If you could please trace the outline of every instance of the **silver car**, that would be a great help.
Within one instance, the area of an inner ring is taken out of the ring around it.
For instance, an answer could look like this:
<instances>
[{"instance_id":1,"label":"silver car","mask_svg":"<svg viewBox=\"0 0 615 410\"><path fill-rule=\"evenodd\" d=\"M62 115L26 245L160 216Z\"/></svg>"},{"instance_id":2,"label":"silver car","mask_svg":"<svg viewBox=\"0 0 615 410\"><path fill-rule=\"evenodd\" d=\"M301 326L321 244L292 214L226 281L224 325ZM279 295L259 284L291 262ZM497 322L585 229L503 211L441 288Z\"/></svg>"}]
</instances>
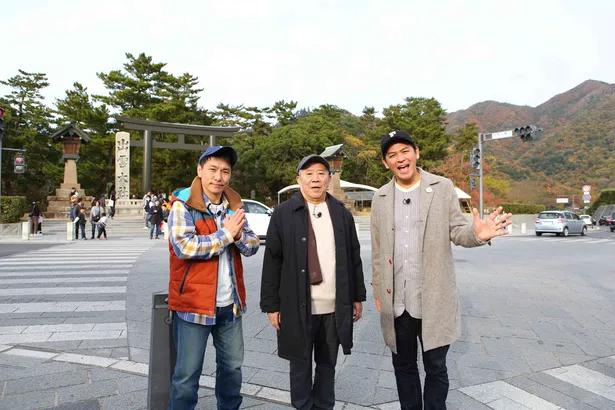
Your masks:
<instances>
[{"instance_id":1,"label":"silver car","mask_svg":"<svg viewBox=\"0 0 615 410\"><path fill-rule=\"evenodd\" d=\"M540 236L544 233L555 233L557 237L558 235L569 236L569 234L578 234L585 236L587 232L587 227L584 220L574 213L566 211L547 211L539 213L535 223L535 230L536 236Z\"/></svg>"}]
</instances>

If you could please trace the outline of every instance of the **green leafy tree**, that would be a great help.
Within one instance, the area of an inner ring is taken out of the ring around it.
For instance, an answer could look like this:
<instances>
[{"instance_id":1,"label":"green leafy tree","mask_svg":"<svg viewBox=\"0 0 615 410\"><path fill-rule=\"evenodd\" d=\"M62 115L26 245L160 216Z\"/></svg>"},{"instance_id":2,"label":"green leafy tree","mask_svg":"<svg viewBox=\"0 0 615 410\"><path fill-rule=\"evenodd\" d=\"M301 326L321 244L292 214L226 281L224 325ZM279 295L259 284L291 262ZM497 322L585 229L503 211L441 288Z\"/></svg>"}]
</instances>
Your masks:
<instances>
[{"instance_id":1,"label":"green leafy tree","mask_svg":"<svg viewBox=\"0 0 615 410\"><path fill-rule=\"evenodd\" d=\"M49 140L50 133L51 111L45 104L41 91L49 85L48 80L45 73L29 73L20 69L17 75L0 82L12 91L0 99L0 104L6 111L3 147L7 148L24 149L27 166L27 171L23 174L14 174L13 169L13 163L14 153L4 154L2 164L2 193L7 196L18 195L26 196L30 200L44 200L46 196L52 194L61 181L63 173L61 148Z\"/></svg>"},{"instance_id":2,"label":"green leafy tree","mask_svg":"<svg viewBox=\"0 0 615 410\"><path fill-rule=\"evenodd\" d=\"M79 175L78 180L88 194L98 197L103 194L108 194L107 186L114 183L115 167L114 158L115 152L115 137L111 130L109 122L109 112L106 106L95 103L84 86L77 82L75 82L72 90L67 90L65 98L56 100L56 111L59 116L57 120L59 128L70 121L87 133L93 139L90 143L81 145L78 171Z\"/></svg>"},{"instance_id":3,"label":"green leafy tree","mask_svg":"<svg viewBox=\"0 0 615 410\"><path fill-rule=\"evenodd\" d=\"M421 154L420 165L428 170L439 164L442 159L446 157L450 136L445 132L446 118L446 112L435 98L427 98L407 97L404 104L389 106L383 110L384 117L379 123L377 135L381 136L393 130L403 130L409 133L419 148Z\"/></svg>"},{"instance_id":4,"label":"green leafy tree","mask_svg":"<svg viewBox=\"0 0 615 410\"><path fill-rule=\"evenodd\" d=\"M127 52L127 61L121 70L113 70L108 73L98 73L109 94L96 96L96 100L104 103L122 115L134 118L171 122L205 125L210 125L214 122L212 114L198 106L199 94L204 90L198 87L198 78L188 73L176 76L165 70L166 63L154 62L153 58L142 53L136 56ZM189 150L161 150L155 149L152 153L152 190L170 192L176 188L189 185L195 173L194 164L199 154ZM143 153L142 148L131 148L131 192L138 196L142 194L140 181L142 177ZM186 136L186 143L203 144L207 143L206 138ZM177 136L154 134L156 140L169 142L176 140ZM140 133L133 132L130 138L140 138Z\"/></svg>"}]
</instances>

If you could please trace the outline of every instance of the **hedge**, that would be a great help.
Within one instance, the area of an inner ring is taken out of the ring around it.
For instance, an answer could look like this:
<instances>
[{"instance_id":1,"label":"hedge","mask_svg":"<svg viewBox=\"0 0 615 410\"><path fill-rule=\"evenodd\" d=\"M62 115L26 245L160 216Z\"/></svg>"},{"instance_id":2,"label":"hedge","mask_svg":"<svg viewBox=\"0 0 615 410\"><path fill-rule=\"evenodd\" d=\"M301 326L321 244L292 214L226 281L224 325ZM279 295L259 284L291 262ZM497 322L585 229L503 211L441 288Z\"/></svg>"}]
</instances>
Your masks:
<instances>
[{"instance_id":1,"label":"hedge","mask_svg":"<svg viewBox=\"0 0 615 410\"><path fill-rule=\"evenodd\" d=\"M525 214L537 214L546 210L546 206L541 204L528 204L508 203L504 203L499 206L502 206L505 212L510 213L514 215Z\"/></svg>"},{"instance_id":2,"label":"hedge","mask_svg":"<svg viewBox=\"0 0 615 410\"><path fill-rule=\"evenodd\" d=\"M600 194L596 201L590 207L587 212L588 214L592 214L596 211L599 206L615 204L615 189L604 189L600 191Z\"/></svg>"},{"instance_id":3,"label":"hedge","mask_svg":"<svg viewBox=\"0 0 615 410\"><path fill-rule=\"evenodd\" d=\"M12 223L19 222L22 217L28 210L28 205L27 200L25 196L2 196L0 200L1 204L0 223Z\"/></svg>"}]
</instances>

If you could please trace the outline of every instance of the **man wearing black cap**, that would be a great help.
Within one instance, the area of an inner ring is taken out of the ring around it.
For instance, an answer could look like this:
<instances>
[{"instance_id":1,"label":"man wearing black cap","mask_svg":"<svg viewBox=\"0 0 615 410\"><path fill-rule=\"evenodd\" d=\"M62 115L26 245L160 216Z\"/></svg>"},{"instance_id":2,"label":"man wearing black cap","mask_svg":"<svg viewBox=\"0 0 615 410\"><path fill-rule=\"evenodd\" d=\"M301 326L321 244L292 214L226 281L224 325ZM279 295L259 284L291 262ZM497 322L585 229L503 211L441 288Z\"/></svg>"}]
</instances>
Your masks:
<instances>
[{"instance_id":1,"label":"man wearing black cap","mask_svg":"<svg viewBox=\"0 0 615 410\"><path fill-rule=\"evenodd\" d=\"M509 225L511 214L504 214L498 222L494 219L503 212L501 206L487 220L481 220L475 208L473 224L461 212L457 195L453 183L448 179L431 174L417 167L420 151L406 131L392 131L381 139L382 164L394 174L392 180L378 190L373 199L371 213L372 259L372 282L376 306L381 315L381 327L385 342L391 351L401 409L429 409L438 410L445 409L449 385L446 358L449 345L461 336L460 317L451 247L451 242L458 246L473 247L485 244L492 238L507 233L501 229ZM426 377L423 398L417 364L418 341L420 341Z\"/></svg>"},{"instance_id":2,"label":"man wearing black cap","mask_svg":"<svg viewBox=\"0 0 615 410\"><path fill-rule=\"evenodd\" d=\"M251 230L245 217L240 196L229 187L232 167L237 161L237 154L232 147L214 146L207 149L199 158L196 177L189 188L175 191L171 197L172 207L168 218L169 226L170 273L168 306L173 313L173 329L177 355L168 410L194 409L197 403L199 383L208 336L213 335L217 366L215 391L219 409L237 409L241 406L242 365L244 352L241 316L246 310L246 294L243 276L242 256L251 256L257 252L260 242L256 234Z\"/></svg>"},{"instance_id":3,"label":"man wearing black cap","mask_svg":"<svg viewBox=\"0 0 615 410\"><path fill-rule=\"evenodd\" d=\"M334 379L338 351L340 343L345 354L351 353L353 323L362 317L362 303L366 297L359 243L353 217L340 201L326 192L331 179L329 163L321 156L309 155L302 159L297 168L297 181L301 190L276 208L271 218L266 238L267 244L264 258L261 291L261 309L268 314L269 321L278 332L278 356L290 361L291 404L298 409L333 409L335 404ZM312 353L316 364L315 376L312 384Z\"/></svg>"}]
</instances>

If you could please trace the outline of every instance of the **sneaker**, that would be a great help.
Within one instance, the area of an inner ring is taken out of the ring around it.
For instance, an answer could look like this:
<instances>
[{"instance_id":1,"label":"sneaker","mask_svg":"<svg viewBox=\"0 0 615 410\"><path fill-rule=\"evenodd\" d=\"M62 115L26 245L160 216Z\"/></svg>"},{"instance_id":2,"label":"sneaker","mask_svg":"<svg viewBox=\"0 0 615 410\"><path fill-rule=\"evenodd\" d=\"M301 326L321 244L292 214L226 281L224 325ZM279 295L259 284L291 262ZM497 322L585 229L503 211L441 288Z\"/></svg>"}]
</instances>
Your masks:
<instances>
[{"instance_id":1,"label":"sneaker","mask_svg":"<svg viewBox=\"0 0 615 410\"><path fill-rule=\"evenodd\" d=\"M157 236L154 238L157 240L160 238Z\"/></svg>"},{"instance_id":2,"label":"sneaker","mask_svg":"<svg viewBox=\"0 0 615 410\"><path fill-rule=\"evenodd\" d=\"M104 237L104 240L107 240L107 237Z\"/></svg>"},{"instance_id":3,"label":"sneaker","mask_svg":"<svg viewBox=\"0 0 615 410\"><path fill-rule=\"evenodd\" d=\"M144 226L143 229L150 229L146 226Z\"/></svg>"},{"instance_id":4,"label":"sneaker","mask_svg":"<svg viewBox=\"0 0 615 410\"><path fill-rule=\"evenodd\" d=\"M86 240L88 239L84 237L84 238L81 239Z\"/></svg>"}]
</instances>

